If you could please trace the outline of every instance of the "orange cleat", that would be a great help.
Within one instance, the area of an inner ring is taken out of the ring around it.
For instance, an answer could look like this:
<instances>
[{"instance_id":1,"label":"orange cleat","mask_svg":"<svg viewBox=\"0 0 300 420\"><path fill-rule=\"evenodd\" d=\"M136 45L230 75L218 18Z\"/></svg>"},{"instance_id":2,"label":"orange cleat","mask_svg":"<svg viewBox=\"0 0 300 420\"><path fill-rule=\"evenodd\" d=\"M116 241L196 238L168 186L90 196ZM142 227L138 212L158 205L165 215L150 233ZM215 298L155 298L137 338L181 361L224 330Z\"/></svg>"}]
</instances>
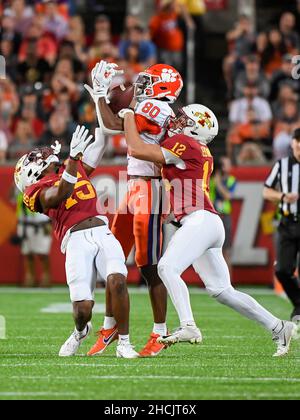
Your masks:
<instances>
[{"instance_id":1,"label":"orange cleat","mask_svg":"<svg viewBox=\"0 0 300 420\"><path fill-rule=\"evenodd\" d=\"M166 348L165 345L161 344L158 343L157 340L160 336L159 334L152 333L148 342L144 348L139 354L140 354L140 357L145 357L143 358L150 357L155 357L157 356Z\"/></svg>"},{"instance_id":2,"label":"orange cleat","mask_svg":"<svg viewBox=\"0 0 300 420\"><path fill-rule=\"evenodd\" d=\"M112 328L114 329L105 330L103 327L97 334L99 337L97 341L97 342L88 353L87 355L90 356L95 356L100 355L105 351L108 346L118 339L118 332L117 327Z\"/></svg>"}]
</instances>

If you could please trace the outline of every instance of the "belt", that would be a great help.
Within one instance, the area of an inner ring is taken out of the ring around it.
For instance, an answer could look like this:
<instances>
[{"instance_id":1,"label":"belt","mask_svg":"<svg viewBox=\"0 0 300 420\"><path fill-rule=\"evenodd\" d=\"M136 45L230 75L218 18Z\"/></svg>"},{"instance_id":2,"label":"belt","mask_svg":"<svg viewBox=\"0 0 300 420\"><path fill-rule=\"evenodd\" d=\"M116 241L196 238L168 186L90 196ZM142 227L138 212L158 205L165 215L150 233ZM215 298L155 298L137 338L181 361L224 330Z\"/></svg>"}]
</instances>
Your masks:
<instances>
[{"instance_id":1,"label":"belt","mask_svg":"<svg viewBox=\"0 0 300 420\"><path fill-rule=\"evenodd\" d=\"M158 180L162 180L162 177L158 177L144 176L130 176L129 178L132 180L138 180L140 179L145 181Z\"/></svg>"},{"instance_id":2,"label":"belt","mask_svg":"<svg viewBox=\"0 0 300 420\"><path fill-rule=\"evenodd\" d=\"M71 229L71 233L73 233L85 230L90 229L97 227L105 226L106 225L104 221L95 217L92 217L81 222L75 226Z\"/></svg>"},{"instance_id":3,"label":"belt","mask_svg":"<svg viewBox=\"0 0 300 420\"><path fill-rule=\"evenodd\" d=\"M295 223L299 223L300 221L300 214L296 214L296 215L291 214L291 215L284 216L282 217L282 221L285 221Z\"/></svg>"}]
</instances>

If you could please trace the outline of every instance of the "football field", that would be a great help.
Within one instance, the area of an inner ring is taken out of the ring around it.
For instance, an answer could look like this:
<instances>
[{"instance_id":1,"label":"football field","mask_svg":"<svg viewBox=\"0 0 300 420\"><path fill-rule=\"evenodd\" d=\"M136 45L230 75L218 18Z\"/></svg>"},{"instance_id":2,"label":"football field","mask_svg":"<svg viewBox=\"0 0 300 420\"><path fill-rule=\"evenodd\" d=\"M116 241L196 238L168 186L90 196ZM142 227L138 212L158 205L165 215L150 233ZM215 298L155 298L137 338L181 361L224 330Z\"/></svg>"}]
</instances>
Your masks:
<instances>
[{"instance_id":1,"label":"football field","mask_svg":"<svg viewBox=\"0 0 300 420\"><path fill-rule=\"evenodd\" d=\"M295 341L287 358L276 360L272 358L275 348L268 333L259 327L220 305L198 290L192 290L192 302L197 320L204 334L204 342L202 346L179 345L166 350L157 359L120 360L115 357L115 342L103 357L85 358L85 353L95 341L94 335L82 346L79 356L71 359L59 359L57 355L60 347L73 329L72 319L68 311L69 296L66 289L57 289L50 291L25 291L5 288L0 290L0 315L5 316L7 327L7 340L0 340L0 399L98 399L102 400L119 399L173 400L226 399L300 399L300 342ZM131 289L131 311L132 340L138 350L144 345L152 327L150 304L146 292ZM252 289L251 294L279 317L288 318L290 313L290 305L284 300L273 295L271 291ZM169 314L169 329L177 327L177 318L170 303ZM97 313L94 318L94 330L101 325L103 314ZM97 302L104 304L104 294L98 291Z\"/></svg>"}]
</instances>

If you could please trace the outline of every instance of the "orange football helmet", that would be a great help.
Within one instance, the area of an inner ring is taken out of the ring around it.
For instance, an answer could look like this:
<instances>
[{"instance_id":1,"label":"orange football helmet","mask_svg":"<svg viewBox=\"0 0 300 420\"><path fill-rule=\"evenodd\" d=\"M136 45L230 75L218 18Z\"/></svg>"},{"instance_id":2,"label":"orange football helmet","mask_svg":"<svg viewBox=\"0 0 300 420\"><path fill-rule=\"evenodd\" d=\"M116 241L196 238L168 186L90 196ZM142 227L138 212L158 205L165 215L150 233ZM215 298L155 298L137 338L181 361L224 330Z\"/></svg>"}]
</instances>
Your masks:
<instances>
[{"instance_id":1,"label":"orange football helmet","mask_svg":"<svg viewBox=\"0 0 300 420\"><path fill-rule=\"evenodd\" d=\"M183 80L179 72L174 67L163 64L158 64L150 67L144 72L140 73L136 82L134 83L135 89L134 97L139 100L154 99L162 99L164 98L171 103L175 102L179 96L183 87Z\"/></svg>"}]
</instances>

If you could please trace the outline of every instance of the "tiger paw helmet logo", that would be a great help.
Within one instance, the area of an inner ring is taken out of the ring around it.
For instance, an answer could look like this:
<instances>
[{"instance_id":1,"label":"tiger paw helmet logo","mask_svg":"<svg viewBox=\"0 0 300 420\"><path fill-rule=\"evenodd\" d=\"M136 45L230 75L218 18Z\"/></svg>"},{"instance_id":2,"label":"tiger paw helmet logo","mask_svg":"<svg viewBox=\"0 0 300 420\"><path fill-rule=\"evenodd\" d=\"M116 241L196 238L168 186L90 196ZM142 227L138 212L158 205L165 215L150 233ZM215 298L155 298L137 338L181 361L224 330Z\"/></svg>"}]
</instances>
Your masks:
<instances>
[{"instance_id":1,"label":"tiger paw helmet logo","mask_svg":"<svg viewBox=\"0 0 300 420\"><path fill-rule=\"evenodd\" d=\"M164 69L163 68L161 77L163 82L172 83L176 82L177 80L178 73L176 73L171 69Z\"/></svg>"}]
</instances>

